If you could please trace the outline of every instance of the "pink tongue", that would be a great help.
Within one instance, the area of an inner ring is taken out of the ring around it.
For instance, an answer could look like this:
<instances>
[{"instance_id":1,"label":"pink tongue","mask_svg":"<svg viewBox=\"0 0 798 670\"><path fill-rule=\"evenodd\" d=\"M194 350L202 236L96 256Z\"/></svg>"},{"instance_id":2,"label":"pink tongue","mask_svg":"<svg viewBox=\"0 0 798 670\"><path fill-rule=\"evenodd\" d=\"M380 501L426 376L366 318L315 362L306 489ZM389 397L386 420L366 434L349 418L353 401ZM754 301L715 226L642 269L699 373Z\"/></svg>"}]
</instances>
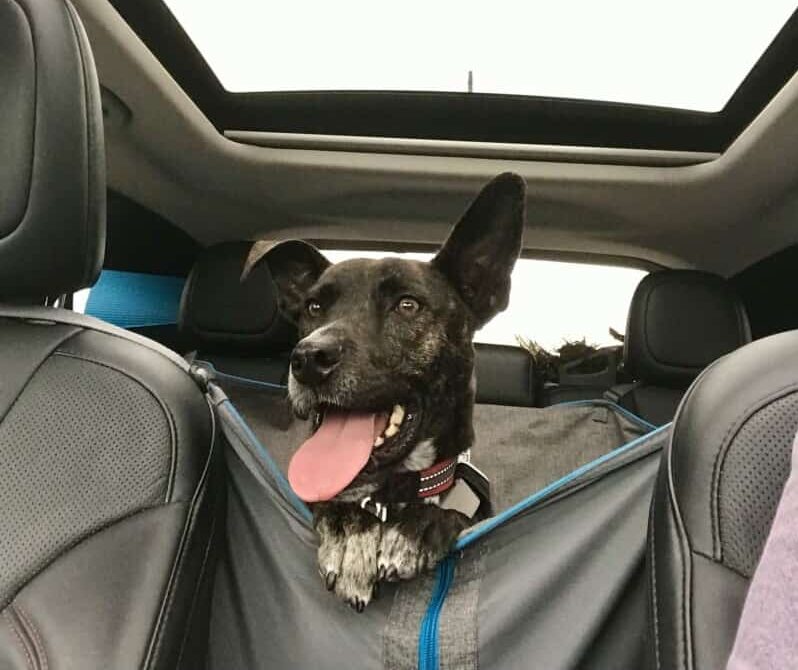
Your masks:
<instances>
[{"instance_id":1,"label":"pink tongue","mask_svg":"<svg viewBox=\"0 0 798 670\"><path fill-rule=\"evenodd\" d=\"M291 459L288 469L288 480L295 493L305 502L314 502L330 500L348 486L368 462L374 443L376 414L370 413L327 410L319 429L300 446Z\"/></svg>"}]
</instances>

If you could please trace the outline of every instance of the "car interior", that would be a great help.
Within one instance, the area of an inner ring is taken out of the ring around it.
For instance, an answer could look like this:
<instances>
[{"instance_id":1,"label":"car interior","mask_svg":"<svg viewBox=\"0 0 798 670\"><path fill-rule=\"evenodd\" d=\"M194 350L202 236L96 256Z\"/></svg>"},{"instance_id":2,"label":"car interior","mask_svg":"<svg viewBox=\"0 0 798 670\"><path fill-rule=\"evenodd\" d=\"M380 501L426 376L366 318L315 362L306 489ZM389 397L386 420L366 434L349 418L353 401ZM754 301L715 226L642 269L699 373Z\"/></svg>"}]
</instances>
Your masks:
<instances>
[{"instance_id":1,"label":"car interior","mask_svg":"<svg viewBox=\"0 0 798 670\"><path fill-rule=\"evenodd\" d=\"M0 518L0 668L58 670L76 668L416 668L725 669L746 597L788 476L798 421L798 298L791 287L798 265L798 13L791 7L716 110L530 94L482 93L467 92L398 90L243 90L225 87L190 18L191 4L164 0L0 0L0 499L5 512ZM600 323L623 331L586 354L547 371L521 336L534 340L538 298L561 287L514 282L512 306L531 320L508 341L475 341L476 443L470 458L491 480L492 515L463 532L449 557L419 580L388 586L362 615L333 600L317 577L310 513L285 480L289 459L311 427L293 413L286 391L297 327L286 317L266 263L241 280L253 240L305 239L329 251L430 254L484 182L507 170L522 176L528 187L522 262L636 268L642 278L631 287L625 324ZM247 21L218 9L219 30Z\"/></svg>"}]
</instances>

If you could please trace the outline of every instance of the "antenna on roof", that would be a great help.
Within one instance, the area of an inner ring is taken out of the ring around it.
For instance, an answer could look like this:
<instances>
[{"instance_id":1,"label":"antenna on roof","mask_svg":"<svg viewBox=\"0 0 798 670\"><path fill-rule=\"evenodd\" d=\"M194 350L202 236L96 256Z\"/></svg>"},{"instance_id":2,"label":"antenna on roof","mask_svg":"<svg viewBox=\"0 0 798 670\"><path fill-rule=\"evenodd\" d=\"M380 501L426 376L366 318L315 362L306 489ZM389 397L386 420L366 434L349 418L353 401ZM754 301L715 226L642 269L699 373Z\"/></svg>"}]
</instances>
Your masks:
<instances>
[{"instance_id":1,"label":"antenna on roof","mask_svg":"<svg viewBox=\"0 0 798 670\"><path fill-rule=\"evenodd\" d=\"M467 86L467 92L469 93L473 93L473 71L469 69L468 73Z\"/></svg>"}]
</instances>

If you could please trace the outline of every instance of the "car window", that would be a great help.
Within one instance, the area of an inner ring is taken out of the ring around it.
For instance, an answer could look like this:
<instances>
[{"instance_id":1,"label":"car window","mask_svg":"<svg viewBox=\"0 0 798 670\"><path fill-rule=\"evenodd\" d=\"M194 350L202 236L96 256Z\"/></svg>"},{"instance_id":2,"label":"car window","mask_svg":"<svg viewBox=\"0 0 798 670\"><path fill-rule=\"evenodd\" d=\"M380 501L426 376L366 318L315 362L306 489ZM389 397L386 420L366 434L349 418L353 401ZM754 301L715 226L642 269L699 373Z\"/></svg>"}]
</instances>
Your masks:
<instances>
[{"instance_id":1,"label":"car window","mask_svg":"<svg viewBox=\"0 0 798 670\"><path fill-rule=\"evenodd\" d=\"M475 342L516 345L520 338L533 341L548 350L555 350L565 342L585 339L588 343L601 346L619 343L610 333L610 328L622 334L625 329L628 310L634 290L646 272L640 269L605 265L529 259L519 259L513 272L510 302L507 310L497 316L476 334ZM421 260L429 260L432 254L373 252L338 250L324 250L325 255L333 262L359 257L381 258L388 255Z\"/></svg>"}]
</instances>

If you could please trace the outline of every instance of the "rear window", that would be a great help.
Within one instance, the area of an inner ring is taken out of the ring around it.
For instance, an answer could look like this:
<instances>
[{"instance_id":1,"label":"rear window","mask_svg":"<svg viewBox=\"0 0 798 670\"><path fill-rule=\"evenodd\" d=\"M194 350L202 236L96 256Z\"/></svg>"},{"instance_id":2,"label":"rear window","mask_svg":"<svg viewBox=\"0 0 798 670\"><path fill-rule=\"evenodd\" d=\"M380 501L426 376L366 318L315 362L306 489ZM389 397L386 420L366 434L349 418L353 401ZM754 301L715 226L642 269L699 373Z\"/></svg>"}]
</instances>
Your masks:
<instances>
[{"instance_id":1,"label":"rear window","mask_svg":"<svg viewBox=\"0 0 798 670\"><path fill-rule=\"evenodd\" d=\"M565 342L584 340L599 346L619 344L610 333L610 329L623 333L632 296L637 285L647 272L639 269L606 265L526 259L519 259L513 273L511 295L508 308L475 334L475 342L517 345L520 339L533 341L549 351L555 350ZM360 257L378 258L392 256L428 261L433 254L349 251L345 250L324 250L325 255L334 262Z\"/></svg>"}]
</instances>

